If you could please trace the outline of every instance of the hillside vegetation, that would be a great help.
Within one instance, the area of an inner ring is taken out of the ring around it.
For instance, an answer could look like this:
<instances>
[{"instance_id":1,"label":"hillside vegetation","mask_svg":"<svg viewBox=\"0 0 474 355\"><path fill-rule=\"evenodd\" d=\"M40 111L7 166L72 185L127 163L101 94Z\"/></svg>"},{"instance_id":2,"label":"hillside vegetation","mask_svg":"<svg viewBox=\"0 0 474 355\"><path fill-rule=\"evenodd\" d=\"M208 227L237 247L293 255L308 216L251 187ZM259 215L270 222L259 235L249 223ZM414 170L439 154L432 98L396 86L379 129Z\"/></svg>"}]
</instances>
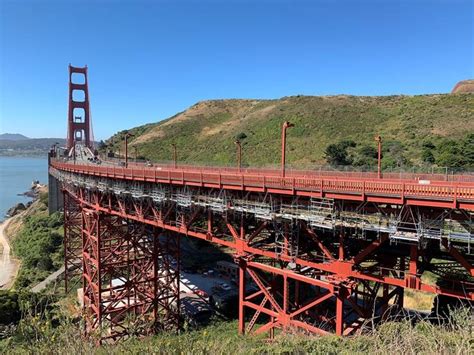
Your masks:
<instances>
[{"instance_id":1,"label":"hillside vegetation","mask_svg":"<svg viewBox=\"0 0 474 355\"><path fill-rule=\"evenodd\" d=\"M382 325L376 330L369 334L353 337L321 336L309 336L293 334L279 335L272 342L262 336L238 336L236 322L220 322L199 330L187 331L179 335L162 333L156 336L143 339L134 338L112 345L97 346L93 339L84 339L79 336L81 329L66 320L54 329L50 320L39 317L30 318L21 322L11 338L0 342L0 352L5 354L30 353L61 354L225 354L342 354L388 354L392 353L403 354L471 354L474 350L474 345L472 341L472 324L465 312L456 316L455 320L444 326L439 326L423 321L414 326L407 322L389 322Z\"/></svg>"},{"instance_id":2,"label":"hillside vegetation","mask_svg":"<svg viewBox=\"0 0 474 355\"><path fill-rule=\"evenodd\" d=\"M65 146L65 139L55 138L27 138L21 139L22 135L16 134L13 135L5 134L0 136L0 156L45 156L53 144L57 143L61 146Z\"/></svg>"},{"instance_id":3,"label":"hillside vegetation","mask_svg":"<svg viewBox=\"0 0 474 355\"><path fill-rule=\"evenodd\" d=\"M215 100L199 102L183 112L163 121L134 128L128 131L135 135L130 140L129 156L135 157L135 145L138 150L138 156L155 161L168 161L172 159L172 143L177 145L179 161L192 163L235 164L236 148L234 142L237 136L244 137L243 165L265 166L279 163L281 126L286 119L296 125L288 130L288 164L300 167L309 167L327 163L325 152L328 145L344 141L353 141L356 147L355 155L373 154L374 138L377 134L383 137L384 154L383 163L385 167L409 166L437 163L437 155L444 155L438 165L446 166L451 161L445 157L446 146L451 147L453 143L469 140L468 134L474 132L474 94L445 94L438 95L365 97L359 96L331 96L325 97L295 96L272 100ZM107 149L123 155L123 138L125 130L105 141ZM432 157L426 158L426 150L431 150ZM452 154L458 154L463 149L463 145ZM451 166L460 166L459 161Z\"/></svg>"},{"instance_id":4,"label":"hillside vegetation","mask_svg":"<svg viewBox=\"0 0 474 355\"><path fill-rule=\"evenodd\" d=\"M40 193L40 198L34 202L16 222L11 224L7 232L11 237L12 250L14 254L20 261L20 268L14 286L15 289L28 288L43 280L50 274L60 268L63 264L63 220L60 213L48 214L47 205L47 193Z\"/></svg>"}]
</instances>

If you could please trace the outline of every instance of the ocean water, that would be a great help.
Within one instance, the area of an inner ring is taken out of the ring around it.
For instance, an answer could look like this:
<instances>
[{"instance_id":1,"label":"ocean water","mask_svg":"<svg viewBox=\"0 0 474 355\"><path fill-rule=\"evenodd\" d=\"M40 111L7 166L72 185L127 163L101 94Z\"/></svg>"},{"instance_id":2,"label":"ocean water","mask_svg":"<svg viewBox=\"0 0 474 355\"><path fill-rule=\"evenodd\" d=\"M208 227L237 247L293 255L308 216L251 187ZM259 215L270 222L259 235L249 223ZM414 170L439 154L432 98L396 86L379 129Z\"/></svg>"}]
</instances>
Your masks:
<instances>
[{"instance_id":1,"label":"ocean water","mask_svg":"<svg viewBox=\"0 0 474 355\"><path fill-rule=\"evenodd\" d=\"M0 157L0 221L3 220L8 209L17 203L21 202L26 203L32 199L25 196L17 196L31 188L31 184L33 180L38 180L43 184L47 184L47 158L15 157Z\"/></svg>"}]
</instances>

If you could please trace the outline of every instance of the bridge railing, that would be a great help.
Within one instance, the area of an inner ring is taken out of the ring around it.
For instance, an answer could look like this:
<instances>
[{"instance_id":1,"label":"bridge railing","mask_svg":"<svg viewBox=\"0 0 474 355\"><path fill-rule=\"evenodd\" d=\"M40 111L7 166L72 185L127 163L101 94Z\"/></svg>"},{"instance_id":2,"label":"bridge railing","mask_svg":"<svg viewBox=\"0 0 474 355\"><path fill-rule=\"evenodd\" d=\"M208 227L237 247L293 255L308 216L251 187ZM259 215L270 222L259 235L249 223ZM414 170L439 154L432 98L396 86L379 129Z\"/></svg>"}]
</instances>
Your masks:
<instances>
[{"instance_id":1,"label":"bridge railing","mask_svg":"<svg viewBox=\"0 0 474 355\"><path fill-rule=\"evenodd\" d=\"M382 174L384 180L411 180L415 181L422 180L439 181L462 182L474 182L474 172L463 171L456 173L454 168L436 167L438 168L421 167L417 168L403 168L385 169ZM314 166L304 169L297 169L287 165L285 176L307 176L330 177L333 179L340 178L345 179L349 178L376 179L378 178L377 172L370 168L368 169L344 166ZM243 167L240 170L234 166L228 166L196 165L185 163L178 163L177 169L185 171L206 171L226 173L242 173L256 175L267 175L280 176L281 172L279 168L273 165L260 167ZM164 169L173 169L173 162L167 161L153 163L153 167L160 167ZM148 163L144 161L137 162L133 161L128 162L129 167L146 167ZM106 162L117 165L117 167L124 159L111 158L107 158Z\"/></svg>"},{"instance_id":2,"label":"bridge railing","mask_svg":"<svg viewBox=\"0 0 474 355\"><path fill-rule=\"evenodd\" d=\"M463 182L394 180L382 179L373 179L370 175L366 178L348 178L325 176L292 175L283 177L272 174L268 175L243 172L223 172L218 169L214 171L206 169L185 169L156 166L150 167L134 165L127 168L114 166L83 164L73 164L69 162L62 162L52 160L51 165L59 169L92 175L123 179L156 182L169 182L203 186L207 184L220 187L233 187L290 190L297 190L323 193L352 194L363 196L370 195L390 197L403 199L407 197L441 199L448 199L455 202L460 199L474 201L474 183Z\"/></svg>"}]
</instances>

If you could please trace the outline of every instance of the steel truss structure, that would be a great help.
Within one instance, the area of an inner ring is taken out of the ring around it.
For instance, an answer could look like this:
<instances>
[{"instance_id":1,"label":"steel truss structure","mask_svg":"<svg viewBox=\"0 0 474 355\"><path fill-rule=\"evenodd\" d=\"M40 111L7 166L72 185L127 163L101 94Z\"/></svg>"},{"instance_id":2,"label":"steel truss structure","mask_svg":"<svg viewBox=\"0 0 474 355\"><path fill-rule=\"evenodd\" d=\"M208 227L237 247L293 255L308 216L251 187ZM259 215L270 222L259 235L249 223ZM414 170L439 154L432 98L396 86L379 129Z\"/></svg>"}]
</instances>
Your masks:
<instances>
[{"instance_id":1,"label":"steel truss structure","mask_svg":"<svg viewBox=\"0 0 474 355\"><path fill-rule=\"evenodd\" d=\"M97 208L84 204L68 191L64 191L65 198L65 244L71 251L65 259L67 264L77 260L79 255L82 262L82 271L83 311L85 318L85 332L101 341L112 341L132 335L144 335L153 333L159 330L178 330L180 326L179 309L179 281L180 259L179 236L173 236L159 228L115 215L105 213ZM70 280L74 268L66 267L65 279ZM81 239L80 254L76 253L78 234Z\"/></svg>"},{"instance_id":2,"label":"steel truss structure","mask_svg":"<svg viewBox=\"0 0 474 355\"><path fill-rule=\"evenodd\" d=\"M66 193L63 193L64 209L64 257L65 279L65 292L67 293L76 286L79 281L82 274L81 270L82 262L82 218L81 209L72 196Z\"/></svg>"},{"instance_id":3,"label":"steel truss structure","mask_svg":"<svg viewBox=\"0 0 474 355\"><path fill-rule=\"evenodd\" d=\"M179 235L187 235L233 249L239 268L239 332L254 333L301 330L308 333L348 335L361 331L367 326L392 316L403 309L404 290L409 289L474 301L474 271L471 244L473 237L471 212L458 209L431 208L299 197L295 199L275 194L265 194L198 187L177 187L172 185L140 182L130 183L120 179L104 178L62 171L51 168L49 172L62 182L67 199L76 201L82 214L82 250L85 309L89 332L99 329L108 331L102 337L116 339L131 334L130 326L126 321L131 314L141 320L150 319L154 326L141 328L140 335L172 325L179 327L179 283L176 274L179 270L179 249L163 248L157 231L171 233L166 240L179 243ZM426 284L420 276L427 270L437 273L444 281L438 285ZM459 278L453 278L450 272L455 265ZM446 260L443 264L432 262L434 258ZM456 224L455 230L448 229L451 224ZM249 293L248 282L253 285Z\"/></svg>"}]
</instances>

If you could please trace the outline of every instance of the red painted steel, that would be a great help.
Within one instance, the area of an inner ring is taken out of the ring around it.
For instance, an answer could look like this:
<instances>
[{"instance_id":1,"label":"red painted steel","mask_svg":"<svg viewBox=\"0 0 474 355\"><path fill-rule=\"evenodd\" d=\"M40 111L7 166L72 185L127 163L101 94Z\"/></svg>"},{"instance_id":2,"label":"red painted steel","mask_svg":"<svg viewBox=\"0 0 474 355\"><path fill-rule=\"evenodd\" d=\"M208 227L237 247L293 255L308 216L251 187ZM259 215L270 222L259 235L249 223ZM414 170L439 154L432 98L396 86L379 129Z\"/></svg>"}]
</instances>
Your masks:
<instances>
[{"instance_id":1,"label":"red painted steel","mask_svg":"<svg viewBox=\"0 0 474 355\"><path fill-rule=\"evenodd\" d=\"M361 201L442 208L458 208L474 211L474 182L459 183L434 181L429 184L422 184L412 181L398 181L371 179L329 177L319 178L304 176L281 177L270 175L259 175L243 172L213 172L205 170L176 169L168 167L153 167L127 168L112 166L83 165L57 161L52 161L50 165L60 170L90 175L132 181L142 181L187 186L199 186L213 188L301 196L324 198L324 197L342 200Z\"/></svg>"},{"instance_id":2,"label":"red painted steel","mask_svg":"<svg viewBox=\"0 0 474 355\"><path fill-rule=\"evenodd\" d=\"M82 214L80 206L75 202L74 197L67 193L63 193L64 209L64 260L65 274L64 272L65 289L66 293L74 289L75 284L80 281L81 272L82 240Z\"/></svg>"},{"instance_id":3,"label":"red painted steel","mask_svg":"<svg viewBox=\"0 0 474 355\"><path fill-rule=\"evenodd\" d=\"M90 118L90 110L88 86L87 71L88 67L74 67L69 64L69 99L68 120L68 124L67 149L72 149L75 145L76 142L81 142L87 147L92 149L93 147L92 128ZM79 74L84 76L84 83L73 82L73 74ZM83 101L74 100L74 91L82 92L84 99ZM75 109L82 109L82 114L78 116L75 115Z\"/></svg>"},{"instance_id":4,"label":"red painted steel","mask_svg":"<svg viewBox=\"0 0 474 355\"><path fill-rule=\"evenodd\" d=\"M147 335L159 330L169 331L179 329L180 324L179 311L179 238L169 237L159 238L158 230L145 224L124 219L119 216L102 212L93 206L81 205L82 220L80 225L82 237L82 251L83 309L85 316L85 333L97 338L98 342L121 339L134 335ZM70 194L68 199L74 199L80 204L76 197ZM72 203L68 203L67 209L71 207Z\"/></svg>"},{"instance_id":5,"label":"red painted steel","mask_svg":"<svg viewBox=\"0 0 474 355\"><path fill-rule=\"evenodd\" d=\"M274 334L275 329L297 328L312 333L326 334L330 331L340 335L351 334L361 330L366 320L374 317L373 310L376 304L380 315L384 315L391 301L397 307L403 306L403 290L407 288L438 294L448 295L474 301L474 285L459 283L451 288L430 285L423 282L419 270L418 245L412 245L406 265L404 256L378 255L379 266L369 272L360 269L363 262L378 253L387 240L385 235L360 249L357 254L344 252L344 235L338 237L339 251L334 253L329 249L330 245L323 244L313 230L302 224L301 229L314 239L320 250L319 255L311 254L305 255L305 248L301 248L302 256L292 256L287 246L291 243L286 232L283 251L270 250L253 241L271 226L265 221L250 230L243 216L234 216L234 221L228 216L209 213L203 209L190 210L180 217L173 213L175 206L157 206L144 199L133 200L126 197L97 191L89 192L84 188L67 185L67 191L85 208L93 208L96 213L119 217L129 221L133 221L233 248L240 268L239 291L239 329L241 333L249 332ZM456 255L468 272L472 274L472 266L451 246L450 251ZM248 274L258 289L250 293L246 292L246 278ZM313 270L311 274L306 275L300 271L306 268ZM259 258L266 258L267 263L258 262ZM290 263L296 264L297 269L289 268ZM247 325L245 320L250 313L251 319ZM203 228L203 221L207 221L207 228ZM383 290L382 295L377 291L381 286ZM253 331L257 324L261 326ZM314 286L319 291L315 293Z\"/></svg>"}]
</instances>

